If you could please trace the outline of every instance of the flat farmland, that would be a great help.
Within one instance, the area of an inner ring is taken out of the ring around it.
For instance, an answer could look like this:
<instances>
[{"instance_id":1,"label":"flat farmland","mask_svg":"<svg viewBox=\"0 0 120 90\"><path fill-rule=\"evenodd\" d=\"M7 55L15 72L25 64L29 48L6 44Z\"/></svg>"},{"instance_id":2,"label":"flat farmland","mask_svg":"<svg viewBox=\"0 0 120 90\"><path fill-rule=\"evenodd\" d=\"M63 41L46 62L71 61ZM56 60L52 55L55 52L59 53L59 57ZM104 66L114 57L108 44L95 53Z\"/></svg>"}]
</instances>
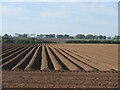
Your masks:
<instances>
[{"instance_id":1,"label":"flat farmland","mask_svg":"<svg viewBox=\"0 0 120 90\"><path fill-rule=\"evenodd\" d=\"M2 57L0 61L1 65L0 66L2 68L3 80L3 88L31 88L95 88L93 87L102 88L109 88L107 87L113 88L117 88L118 86L118 71L119 73L118 66L118 44L3 44L2 51L0 55ZM28 82L30 78L32 81ZM31 84L36 83L33 85Z\"/></svg>"}]
</instances>

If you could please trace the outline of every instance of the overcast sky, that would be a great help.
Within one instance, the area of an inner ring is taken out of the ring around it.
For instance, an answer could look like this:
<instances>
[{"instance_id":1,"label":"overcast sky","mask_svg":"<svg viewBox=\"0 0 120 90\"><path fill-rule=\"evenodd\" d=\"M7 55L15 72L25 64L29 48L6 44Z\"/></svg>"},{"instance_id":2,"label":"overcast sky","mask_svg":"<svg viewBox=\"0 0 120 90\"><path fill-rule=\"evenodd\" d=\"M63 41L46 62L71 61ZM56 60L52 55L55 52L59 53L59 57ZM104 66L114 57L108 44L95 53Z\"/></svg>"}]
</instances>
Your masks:
<instances>
[{"instance_id":1,"label":"overcast sky","mask_svg":"<svg viewBox=\"0 0 120 90\"><path fill-rule=\"evenodd\" d=\"M90 2L83 2L85 3L79 2L37 2L27 2L19 3L11 2L7 2L9 3L4 3L0 4L0 8L2 8L2 10L0 10L0 15L2 15L2 33L5 34L5 33L12 34L12 35L15 33L26 33L45 34L53 33L58 34L68 34L72 35L81 34L95 34L100 35L100 34L109 36L113 36L117 34L118 34L118 3L116 2Z\"/></svg>"}]
</instances>

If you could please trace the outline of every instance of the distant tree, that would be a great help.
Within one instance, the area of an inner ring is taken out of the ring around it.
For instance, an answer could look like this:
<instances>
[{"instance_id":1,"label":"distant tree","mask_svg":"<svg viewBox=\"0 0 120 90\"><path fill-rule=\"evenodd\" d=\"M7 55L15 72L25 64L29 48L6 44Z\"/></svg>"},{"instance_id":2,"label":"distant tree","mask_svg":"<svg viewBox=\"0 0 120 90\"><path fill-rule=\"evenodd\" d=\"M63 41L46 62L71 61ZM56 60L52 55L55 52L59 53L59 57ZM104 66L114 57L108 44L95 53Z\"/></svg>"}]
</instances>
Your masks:
<instances>
[{"instance_id":1,"label":"distant tree","mask_svg":"<svg viewBox=\"0 0 120 90\"><path fill-rule=\"evenodd\" d=\"M103 36L104 41L107 37L105 36Z\"/></svg>"},{"instance_id":2,"label":"distant tree","mask_svg":"<svg viewBox=\"0 0 120 90\"><path fill-rule=\"evenodd\" d=\"M36 34L34 33L29 35L32 37L35 38Z\"/></svg>"},{"instance_id":3,"label":"distant tree","mask_svg":"<svg viewBox=\"0 0 120 90\"><path fill-rule=\"evenodd\" d=\"M110 40L113 38L109 36L109 37L106 38Z\"/></svg>"},{"instance_id":4,"label":"distant tree","mask_svg":"<svg viewBox=\"0 0 120 90\"><path fill-rule=\"evenodd\" d=\"M56 35L57 38L64 38L64 35L60 34L62 35Z\"/></svg>"},{"instance_id":5,"label":"distant tree","mask_svg":"<svg viewBox=\"0 0 120 90\"><path fill-rule=\"evenodd\" d=\"M41 37L39 38L43 38L43 35L42 34L38 35Z\"/></svg>"},{"instance_id":6,"label":"distant tree","mask_svg":"<svg viewBox=\"0 0 120 90\"><path fill-rule=\"evenodd\" d=\"M69 39L74 39L74 36L69 36Z\"/></svg>"},{"instance_id":7,"label":"distant tree","mask_svg":"<svg viewBox=\"0 0 120 90\"><path fill-rule=\"evenodd\" d=\"M20 38L23 38L22 34L18 34L19 39Z\"/></svg>"},{"instance_id":8,"label":"distant tree","mask_svg":"<svg viewBox=\"0 0 120 90\"><path fill-rule=\"evenodd\" d=\"M50 35L49 34L45 34L45 38L50 38Z\"/></svg>"},{"instance_id":9,"label":"distant tree","mask_svg":"<svg viewBox=\"0 0 120 90\"><path fill-rule=\"evenodd\" d=\"M100 38L98 39L103 39L103 36L101 35L97 36Z\"/></svg>"},{"instance_id":10,"label":"distant tree","mask_svg":"<svg viewBox=\"0 0 120 90\"><path fill-rule=\"evenodd\" d=\"M78 34L74 37L77 39L85 39L85 35L83 34Z\"/></svg>"},{"instance_id":11,"label":"distant tree","mask_svg":"<svg viewBox=\"0 0 120 90\"><path fill-rule=\"evenodd\" d=\"M17 33L15 33L15 37L18 37L20 35Z\"/></svg>"},{"instance_id":12,"label":"distant tree","mask_svg":"<svg viewBox=\"0 0 120 90\"><path fill-rule=\"evenodd\" d=\"M4 33L4 37L8 37L9 38L13 36L6 34L5 34Z\"/></svg>"},{"instance_id":13,"label":"distant tree","mask_svg":"<svg viewBox=\"0 0 120 90\"><path fill-rule=\"evenodd\" d=\"M98 39L99 38L96 34L95 36L94 34L93 39Z\"/></svg>"},{"instance_id":14,"label":"distant tree","mask_svg":"<svg viewBox=\"0 0 120 90\"><path fill-rule=\"evenodd\" d=\"M8 37L9 35L8 34L4 34L4 37Z\"/></svg>"},{"instance_id":15,"label":"distant tree","mask_svg":"<svg viewBox=\"0 0 120 90\"><path fill-rule=\"evenodd\" d=\"M45 36L44 34L45 38L55 38L55 34L45 34Z\"/></svg>"},{"instance_id":16,"label":"distant tree","mask_svg":"<svg viewBox=\"0 0 120 90\"><path fill-rule=\"evenodd\" d=\"M23 37L27 38L27 34L23 34Z\"/></svg>"},{"instance_id":17,"label":"distant tree","mask_svg":"<svg viewBox=\"0 0 120 90\"><path fill-rule=\"evenodd\" d=\"M67 38L69 38L69 35L65 34L63 37L66 39Z\"/></svg>"},{"instance_id":18,"label":"distant tree","mask_svg":"<svg viewBox=\"0 0 120 90\"><path fill-rule=\"evenodd\" d=\"M117 35L113 37L113 40L120 40L120 36L118 35Z\"/></svg>"},{"instance_id":19,"label":"distant tree","mask_svg":"<svg viewBox=\"0 0 120 90\"><path fill-rule=\"evenodd\" d=\"M55 38L55 34L50 34L50 38Z\"/></svg>"},{"instance_id":20,"label":"distant tree","mask_svg":"<svg viewBox=\"0 0 120 90\"><path fill-rule=\"evenodd\" d=\"M88 39L94 39L94 36L92 34L88 34L88 36L87 34L85 38Z\"/></svg>"},{"instance_id":21,"label":"distant tree","mask_svg":"<svg viewBox=\"0 0 120 90\"><path fill-rule=\"evenodd\" d=\"M38 39L43 38L43 36L44 35L40 34L35 37Z\"/></svg>"}]
</instances>

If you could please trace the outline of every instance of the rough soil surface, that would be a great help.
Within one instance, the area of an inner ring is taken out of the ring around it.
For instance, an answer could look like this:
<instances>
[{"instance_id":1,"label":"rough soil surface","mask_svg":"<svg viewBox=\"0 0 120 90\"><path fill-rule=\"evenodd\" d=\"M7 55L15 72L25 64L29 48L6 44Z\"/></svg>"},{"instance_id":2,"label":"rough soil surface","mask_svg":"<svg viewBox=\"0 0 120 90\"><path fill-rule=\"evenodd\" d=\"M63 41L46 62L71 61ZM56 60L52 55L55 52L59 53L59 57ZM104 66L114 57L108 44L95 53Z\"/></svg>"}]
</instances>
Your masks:
<instances>
[{"instance_id":1,"label":"rough soil surface","mask_svg":"<svg viewBox=\"0 0 120 90\"><path fill-rule=\"evenodd\" d=\"M3 78L2 82L3 88L118 88L118 72L92 72L76 71L72 72L68 71L35 71L31 70L33 71L4 71L2 72Z\"/></svg>"},{"instance_id":2,"label":"rough soil surface","mask_svg":"<svg viewBox=\"0 0 120 90\"><path fill-rule=\"evenodd\" d=\"M21 44L10 44L12 45L4 44L3 45L2 55L1 53L0 55L2 58L1 60L0 58L0 63L3 63L0 66L1 67L6 70L14 70L18 69L25 70L31 69L34 70L68 70L72 71L74 70L93 71L118 71L118 45L116 44Z\"/></svg>"},{"instance_id":3,"label":"rough soil surface","mask_svg":"<svg viewBox=\"0 0 120 90\"><path fill-rule=\"evenodd\" d=\"M2 84L3 88L14 88L112 88L111 90L114 88L118 88L118 71L119 73L118 66L118 44L8 44L3 44L2 52L0 51L0 62L0 66L2 69Z\"/></svg>"}]
</instances>

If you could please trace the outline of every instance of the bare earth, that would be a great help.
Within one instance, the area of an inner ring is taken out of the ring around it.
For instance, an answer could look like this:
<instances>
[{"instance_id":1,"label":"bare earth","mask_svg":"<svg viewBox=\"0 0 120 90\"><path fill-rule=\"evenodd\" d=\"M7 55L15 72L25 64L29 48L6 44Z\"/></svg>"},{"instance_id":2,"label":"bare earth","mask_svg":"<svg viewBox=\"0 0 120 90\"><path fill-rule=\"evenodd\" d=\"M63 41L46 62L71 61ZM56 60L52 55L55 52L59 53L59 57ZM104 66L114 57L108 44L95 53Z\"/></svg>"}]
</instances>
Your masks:
<instances>
[{"instance_id":1,"label":"bare earth","mask_svg":"<svg viewBox=\"0 0 120 90\"><path fill-rule=\"evenodd\" d=\"M0 56L2 56L2 59L0 59L0 63L3 63L0 66L3 69L2 74L2 84L3 88L118 88L118 71L119 73L118 66L118 44L41 44L24 44L18 44L20 45L14 44L9 45L4 43L2 53Z\"/></svg>"},{"instance_id":2,"label":"bare earth","mask_svg":"<svg viewBox=\"0 0 120 90\"><path fill-rule=\"evenodd\" d=\"M51 72L45 71L47 72L43 71L3 71L3 88L118 88L118 73L116 72L82 72L78 71L74 72L58 71L49 71Z\"/></svg>"}]
</instances>

